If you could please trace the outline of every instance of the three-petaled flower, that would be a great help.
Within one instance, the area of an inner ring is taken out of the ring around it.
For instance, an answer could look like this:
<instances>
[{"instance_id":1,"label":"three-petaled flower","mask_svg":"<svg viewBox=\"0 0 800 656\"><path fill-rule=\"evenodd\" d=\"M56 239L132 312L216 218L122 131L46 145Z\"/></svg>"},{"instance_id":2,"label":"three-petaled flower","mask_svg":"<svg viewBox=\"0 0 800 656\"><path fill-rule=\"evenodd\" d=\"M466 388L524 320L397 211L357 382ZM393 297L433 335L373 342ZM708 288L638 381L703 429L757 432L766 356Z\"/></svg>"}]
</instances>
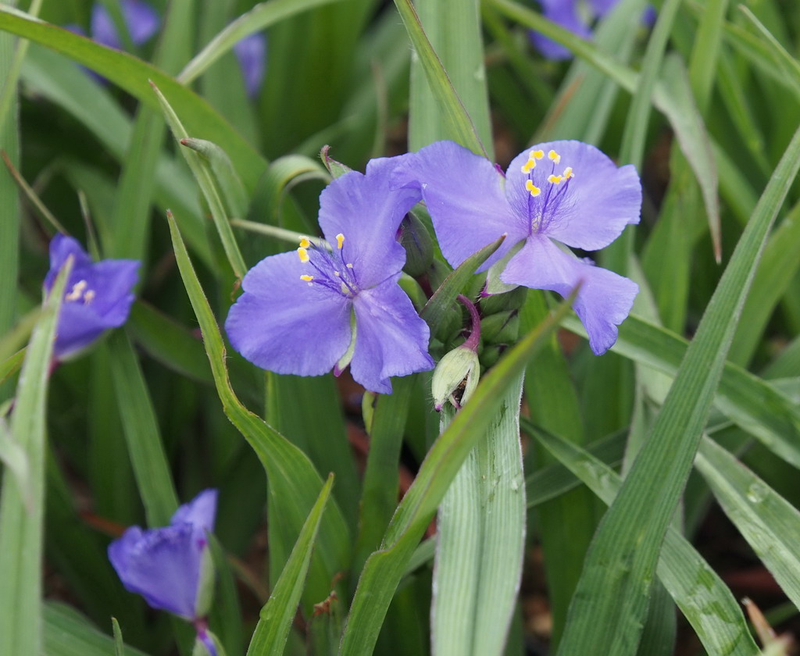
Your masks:
<instances>
[{"instance_id":1,"label":"three-petaled flower","mask_svg":"<svg viewBox=\"0 0 800 656\"><path fill-rule=\"evenodd\" d=\"M443 255L455 267L478 250L505 234L505 242L478 271L482 271L503 260L500 280L506 284L554 291L565 297L581 282L574 308L586 328L593 353L602 355L617 339L617 326L627 317L639 287L630 280L575 257L555 242L590 251L604 248L620 235L626 225L640 222L641 183L633 165L619 168L595 147L576 141L558 141L540 144L518 155L510 164L505 179L491 162L452 142L438 142L424 148L404 161L395 174L395 184L420 189L432 219Z\"/></svg>"},{"instance_id":2,"label":"three-petaled flower","mask_svg":"<svg viewBox=\"0 0 800 656\"><path fill-rule=\"evenodd\" d=\"M420 198L418 190L392 188L391 175L400 158L385 158L370 161L366 175L353 171L335 180L321 193L319 223L327 243L303 239L297 251L267 257L247 273L242 285L245 292L230 310L225 326L233 348L259 367L279 373L313 376L333 370L339 374L349 363L354 379L372 392L391 393L390 376L401 376L433 368L433 360L427 352L430 331L398 284L406 254L396 238L401 220Z\"/></svg>"},{"instance_id":3,"label":"three-petaled flower","mask_svg":"<svg viewBox=\"0 0 800 656\"><path fill-rule=\"evenodd\" d=\"M123 325L127 319L134 299L133 288L137 281L140 262L133 260L103 260L95 263L75 239L58 233L50 242L50 269L44 281L44 291L48 295L59 272L69 257L74 259L58 321L54 351L54 358L59 361L63 360L87 347L101 335L105 330Z\"/></svg>"},{"instance_id":4,"label":"three-petaled flower","mask_svg":"<svg viewBox=\"0 0 800 656\"><path fill-rule=\"evenodd\" d=\"M181 506L173 515L169 526L144 530L137 526L129 527L121 537L110 544L108 550L109 559L126 589L143 596L151 607L169 612L192 622L197 630L198 638L212 654L216 653L213 638L208 634L206 618L212 599L214 574L208 542L208 535L214 528L218 494L216 489L207 489L199 494L190 502Z\"/></svg>"}]
</instances>

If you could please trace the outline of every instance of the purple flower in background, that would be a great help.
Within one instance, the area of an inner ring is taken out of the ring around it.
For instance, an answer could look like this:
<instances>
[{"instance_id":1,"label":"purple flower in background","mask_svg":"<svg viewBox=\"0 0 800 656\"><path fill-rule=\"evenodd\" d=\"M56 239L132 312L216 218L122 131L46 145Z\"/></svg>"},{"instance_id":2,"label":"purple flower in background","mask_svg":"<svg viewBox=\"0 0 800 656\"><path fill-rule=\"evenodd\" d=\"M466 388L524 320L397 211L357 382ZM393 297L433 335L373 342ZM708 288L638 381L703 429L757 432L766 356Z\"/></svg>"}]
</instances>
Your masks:
<instances>
[{"instance_id":1,"label":"purple flower in background","mask_svg":"<svg viewBox=\"0 0 800 656\"><path fill-rule=\"evenodd\" d=\"M506 233L504 244L478 271L484 270L509 255L499 279L504 283L554 291L565 297L582 281L574 307L588 333L593 353L602 354L616 342L618 325L627 317L639 288L633 281L579 259L558 245L554 240L575 248L598 251L618 237L626 225L640 222L641 183L633 165L619 168L597 148L577 141L561 141L539 144L517 156L510 164L505 180L492 163L457 144L444 141L429 145L407 159L396 173L395 183L419 188L426 203L444 256L455 267L475 252Z\"/></svg>"},{"instance_id":2,"label":"purple flower in background","mask_svg":"<svg viewBox=\"0 0 800 656\"><path fill-rule=\"evenodd\" d=\"M392 188L391 173L402 158L381 158L368 163L366 175L352 171L333 181L321 194L319 222L328 244L302 240L297 251L268 257L251 269L243 280L244 293L230 310L225 326L233 348L259 367L280 373L308 376L320 375L334 368L337 375L350 363L353 378L371 392L391 393L390 376L401 376L433 368L433 361L427 352L430 331L398 284L406 254L396 237L401 220L420 198L418 190Z\"/></svg>"},{"instance_id":3,"label":"purple flower in background","mask_svg":"<svg viewBox=\"0 0 800 656\"><path fill-rule=\"evenodd\" d=\"M160 17L154 8L142 0L121 0L120 7L133 45L142 45L156 33L160 26ZM101 44L116 49L122 49L123 45L112 18L105 7L99 3L95 3L92 9L90 26L92 39Z\"/></svg>"},{"instance_id":4,"label":"purple flower in background","mask_svg":"<svg viewBox=\"0 0 800 656\"><path fill-rule=\"evenodd\" d=\"M50 269L44 281L45 294L49 294L57 275L71 255L74 260L61 309L57 327L54 354L56 360L63 360L85 348L98 338L105 330L123 325L127 319L134 296L132 290L137 281L140 262L133 260L105 260L95 263L75 239L59 234L50 241Z\"/></svg>"},{"instance_id":5,"label":"purple flower in background","mask_svg":"<svg viewBox=\"0 0 800 656\"><path fill-rule=\"evenodd\" d=\"M197 495L194 500L180 507L173 516L169 526L144 530L137 526L129 527L121 537L110 544L108 550L109 559L127 590L142 595L151 607L166 611L191 621L198 630L198 637L205 642L207 638L205 617L209 608L213 586L213 573L207 534L213 531L218 494L216 489L208 489Z\"/></svg>"},{"instance_id":6,"label":"purple flower in background","mask_svg":"<svg viewBox=\"0 0 800 656\"><path fill-rule=\"evenodd\" d=\"M581 0L539 0L542 10L542 15L582 38L587 38L591 37L590 21L604 16L613 9L619 0L586 0L585 5L586 11L582 11ZM572 58L572 52L564 46L534 31L530 31L530 38L538 50L547 58L553 60L562 60ZM652 7L648 7L643 18L644 23L650 24L654 18L655 13Z\"/></svg>"},{"instance_id":7,"label":"purple flower in background","mask_svg":"<svg viewBox=\"0 0 800 656\"><path fill-rule=\"evenodd\" d=\"M242 71L244 82L248 97L253 98L257 96L261 88L264 78L266 68L267 42L266 36L261 33L253 33L237 42L234 46L234 51Z\"/></svg>"}]
</instances>

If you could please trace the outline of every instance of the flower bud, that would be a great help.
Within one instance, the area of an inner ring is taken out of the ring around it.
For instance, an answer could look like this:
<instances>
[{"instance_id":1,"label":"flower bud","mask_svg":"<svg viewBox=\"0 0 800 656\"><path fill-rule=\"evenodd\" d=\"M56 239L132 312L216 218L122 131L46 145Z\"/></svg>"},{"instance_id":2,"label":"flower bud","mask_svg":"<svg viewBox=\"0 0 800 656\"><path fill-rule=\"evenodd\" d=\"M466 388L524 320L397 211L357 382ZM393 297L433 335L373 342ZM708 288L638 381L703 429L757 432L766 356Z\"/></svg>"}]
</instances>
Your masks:
<instances>
[{"instance_id":1,"label":"flower bud","mask_svg":"<svg viewBox=\"0 0 800 656\"><path fill-rule=\"evenodd\" d=\"M484 296L480 301L481 312L484 317L508 310L519 310L524 303L527 295L527 288L523 287L518 287L513 290L505 293Z\"/></svg>"},{"instance_id":2,"label":"flower bud","mask_svg":"<svg viewBox=\"0 0 800 656\"><path fill-rule=\"evenodd\" d=\"M465 347L459 347L449 352L441 359L433 373L431 386L435 410L440 411L446 401L450 401L458 409L466 403L478 384L480 373L480 365L477 353L472 349Z\"/></svg>"},{"instance_id":3,"label":"flower bud","mask_svg":"<svg viewBox=\"0 0 800 656\"><path fill-rule=\"evenodd\" d=\"M515 342L518 336L519 330L519 318L517 310L509 310L484 317L481 322L481 331L483 340L485 344L498 344L502 343L507 344Z\"/></svg>"},{"instance_id":4,"label":"flower bud","mask_svg":"<svg viewBox=\"0 0 800 656\"><path fill-rule=\"evenodd\" d=\"M433 260L433 245L429 232L423 223L413 212L409 212L401 223L399 231L399 240L406 252L406 261L403 271L414 278L420 276L428 271Z\"/></svg>"},{"instance_id":5,"label":"flower bud","mask_svg":"<svg viewBox=\"0 0 800 656\"><path fill-rule=\"evenodd\" d=\"M507 344L493 344L491 345L486 345L481 352L480 361L482 366L487 369L491 367L497 363L503 353L507 348Z\"/></svg>"}]
</instances>

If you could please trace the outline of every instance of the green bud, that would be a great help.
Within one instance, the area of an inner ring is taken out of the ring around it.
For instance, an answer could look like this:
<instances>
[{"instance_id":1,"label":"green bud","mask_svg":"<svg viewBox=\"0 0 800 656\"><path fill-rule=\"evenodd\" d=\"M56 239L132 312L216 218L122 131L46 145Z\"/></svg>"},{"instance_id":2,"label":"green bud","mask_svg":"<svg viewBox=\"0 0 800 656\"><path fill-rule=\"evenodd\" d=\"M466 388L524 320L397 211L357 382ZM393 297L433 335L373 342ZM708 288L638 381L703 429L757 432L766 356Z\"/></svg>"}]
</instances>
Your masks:
<instances>
[{"instance_id":1,"label":"green bud","mask_svg":"<svg viewBox=\"0 0 800 656\"><path fill-rule=\"evenodd\" d=\"M519 310L525 302L528 290L524 287L518 287L509 292L483 297L480 301L481 314L485 317L498 313L510 310Z\"/></svg>"},{"instance_id":2,"label":"green bud","mask_svg":"<svg viewBox=\"0 0 800 656\"><path fill-rule=\"evenodd\" d=\"M481 273L471 277L470 281L467 287L463 292L465 296L473 301L480 298L480 296L486 284L486 273Z\"/></svg>"},{"instance_id":3,"label":"green bud","mask_svg":"<svg viewBox=\"0 0 800 656\"><path fill-rule=\"evenodd\" d=\"M507 349L508 345L506 344L492 344L490 345L486 344L483 350L480 357L481 364L486 370L496 364L505 350Z\"/></svg>"},{"instance_id":4,"label":"green bud","mask_svg":"<svg viewBox=\"0 0 800 656\"><path fill-rule=\"evenodd\" d=\"M449 352L441 359L433 373L431 387L435 410L440 411L447 400L455 407L460 408L465 404L474 391L478 383L480 375L480 365L478 356L472 349L461 347Z\"/></svg>"},{"instance_id":5,"label":"green bud","mask_svg":"<svg viewBox=\"0 0 800 656\"><path fill-rule=\"evenodd\" d=\"M486 344L513 343L518 336L519 330L519 319L517 310L509 310L498 313L483 318L481 322L481 334L482 338Z\"/></svg>"},{"instance_id":6,"label":"green bud","mask_svg":"<svg viewBox=\"0 0 800 656\"><path fill-rule=\"evenodd\" d=\"M429 281L432 291L436 291L441 285L445 279L453 270L445 263L439 260L434 259L429 267L428 274Z\"/></svg>"},{"instance_id":7,"label":"green bud","mask_svg":"<svg viewBox=\"0 0 800 656\"><path fill-rule=\"evenodd\" d=\"M429 233L426 227L422 222L413 212L409 212L402 221L400 227L400 242L406 252L406 262L403 268L404 272L413 277L417 277L426 273L430 267L433 260L433 244Z\"/></svg>"},{"instance_id":8,"label":"green bud","mask_svg":"<svg viewBox=\"0 0 800 656\"><path fill-rule=\"evenodd\" d=\"M421 312L428 300L418 282L406 271L406 275L402 275L398 282L399 285L412 301L417 312Z\"/></svg>"},{"instance_id":9,"label":"green bud","mask_svg":"<svg viewBox=\"0 0 800 656\"><path fill-rule=\"evenodd\" d=\"M320 150L320 158L328 171L334 179L340 177L353 169L328 156L330 146L326 145Z\"/></svg>"}]
</instances>

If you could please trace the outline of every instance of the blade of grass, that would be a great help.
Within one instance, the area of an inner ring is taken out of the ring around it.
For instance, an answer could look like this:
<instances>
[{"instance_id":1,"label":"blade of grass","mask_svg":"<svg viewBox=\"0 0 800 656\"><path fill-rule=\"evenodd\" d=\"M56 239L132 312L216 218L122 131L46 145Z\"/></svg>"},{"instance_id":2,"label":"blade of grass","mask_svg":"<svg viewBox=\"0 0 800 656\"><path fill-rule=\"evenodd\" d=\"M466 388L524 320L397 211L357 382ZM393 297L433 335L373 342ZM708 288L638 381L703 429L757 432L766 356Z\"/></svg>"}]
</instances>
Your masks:
<instances>
[{"instance_id":1,"label":"blade of grass","mask_svg":"<svg viewBox=\"0 0 800 656\"><path fill-rule=\"evenodd\" d=\"M4 593L0 597L0 654L39 654L41 647L42 610L43 529L45 506L46 407L54 338L65 287L73 263L71 257L57 277L31 339L20 376L11 424L11 433L23 451L28 464L29 486L21 490L14 476L3 476L0 500L0 578L3 582Z\"/></svg>"},{"instance_id":2,"label":"blade of grass","mask_svg":"<svg viewBox=\"0 0 800 656\"><path fill-rule=\"evenodd\" d=\"M334 477L330 474L303 526L293 549L267 603L260 612L260 617L247 652L247 656L266 656L283 653L294 616L296 612L309 568L313 548L330 493Z\"/></svg>"},{"instance_id":3,"label":"blade of grass","mask_svg":"<svg viewBox=\"0 0 800 656\"><path fill-rule=\"evenodd\" d=\"M726 514L736 526L795 606L800 607L800 512L723 448L707 437L701 443L696 465L708 483Z\"/></svg>"},{"instance_id":4,"label":"blade of grass","mask_svg":"<svg viewBox=\"0 0 800 656\"><path fill-rule=\"evenodd\" d=\"M566 654L598 652L614 654L631 653L638 643L661 544L686 481L723 368L737 322L774 218L800 167L800 133L799 129L760 200L705 313L647 442L642 448L615 501L606 514L595 536L572 604L560 652Z\"/></svg>"},{"instance_id":5,"label":"blade of grass","mask_svg":"<svg viewBox=\"0 0 800 656\"><path fill-rule=\"evenodd\" d=\"M708 653L744 656L754 656L759 653L748 628L741 610L730 590L693 547L673 526L667 532L658 567L658 576L692 625ZM612 505L623 484L621 477L609 467L596 459L588 452L562 438L543 430L534 430L535 437L591 489L607 505Z\"/></svg>"},{"instance_id":6,"label":"blade of grass","mask_svg":"<svg viewBox=\"0 0 800 656\"><path fill-rule=\"evenodd\" d=\"M44 606L44 624L43 639L44 647L41 653L45 656L109 656L115 648L115 639L95 628L72 608L61 603L49 602ZM129 646L124 646L124 656L147 656L144 652Z\"/></svg>"},{"instance_id":7,"label":"blade of grass","mask_svg":"<svg viewBox=\"0 0 800 656\"><path fill-rule=\"evenodd\" d=\"M509 389L528 362L544 344L558 322L565 315L574 296L574 292L556 314L527 335L484 377L473 395L445 432L438 437L422 465L413 484L399 505L385 534L381 549L371 555L362 571L340 648L341 656L353 656L371 653L394 592L419 541L453 479L469 453L483 436L485 430L504 403Z\"/></svg>"}]
</instances>

